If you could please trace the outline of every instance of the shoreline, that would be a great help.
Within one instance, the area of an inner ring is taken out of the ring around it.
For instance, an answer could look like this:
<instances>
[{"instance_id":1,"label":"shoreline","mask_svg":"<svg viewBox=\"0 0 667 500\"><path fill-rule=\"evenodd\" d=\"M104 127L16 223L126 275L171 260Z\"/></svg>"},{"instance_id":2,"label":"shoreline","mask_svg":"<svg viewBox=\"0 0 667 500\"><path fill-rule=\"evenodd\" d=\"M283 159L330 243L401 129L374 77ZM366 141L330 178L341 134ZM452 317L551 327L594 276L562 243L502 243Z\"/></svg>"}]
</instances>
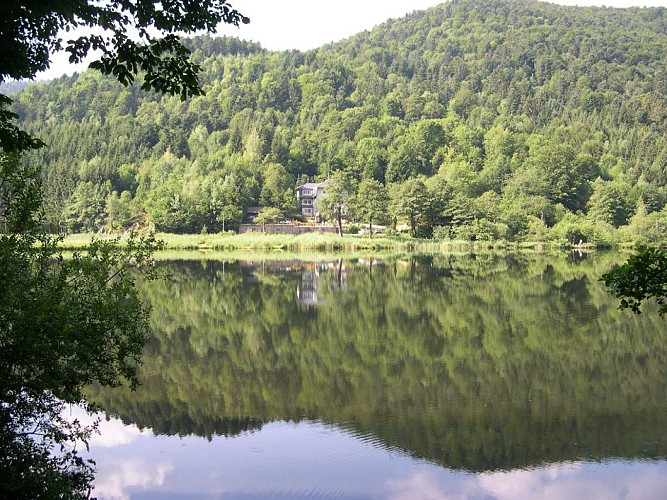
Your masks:
<instances>
[{"instance_id":1,"label":"shoreline","mask_svg":"<svg viewBox=\"0 0 667 500\"><path fill-rule=\"evenodd\" d=\"M588 243L581 245L572 245L563 241L529 242L439 240L403 237L380 237L370 238L358 235L343 235L311 234L291 235L271 233L221 234L184 234L156 233L155 237L164 244L163 250L214 252L243 251L274 251L297 252L313 251L318 252L382 252L386 251L403 252L447 252L508 251L530 251L538 253L556 251L581 251L634 249L635 244L609 245L599 246L593 243ZM121 246L125 237L118 235L97 235L90 232L66 235L58 245L62 250L85 250L92 239L99 240L117 240Z\"/></svg>"}]
</instances>

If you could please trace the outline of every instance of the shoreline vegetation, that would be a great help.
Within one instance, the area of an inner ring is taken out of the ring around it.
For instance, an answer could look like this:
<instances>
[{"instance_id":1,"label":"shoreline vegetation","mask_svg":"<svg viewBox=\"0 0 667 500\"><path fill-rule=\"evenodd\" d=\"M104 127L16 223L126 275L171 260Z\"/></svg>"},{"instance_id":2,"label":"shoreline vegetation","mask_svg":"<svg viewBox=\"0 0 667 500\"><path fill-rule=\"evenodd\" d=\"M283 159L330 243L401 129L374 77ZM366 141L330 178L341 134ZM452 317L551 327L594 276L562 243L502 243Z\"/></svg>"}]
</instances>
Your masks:
<instances>
[{"instance_id":1,"label":"shoreline vegetation","mask_svg":"<svg viewBox=\"0 0 667 500\"><path fill-rule=\"evenodd\" d=\"M228 233L206 234L185 234L155 233L156 240L163 242L163 250L170 251L269 251L301 252L305 251L328 252L365 252L385 251L418 252L465 252L485 250L534 251L538 252L572 250L622 249L635 248L630 244L623 244L614 246L585 243L578 245L560 241L542 241L510 242L501 240L479 241L425 239L405 236L378 237L370 238L358 235L307 234L295 235L268 233L250 233L240 234ZM97 235L90 232L66 235L59 244L60 248L66 250L85 250L90 244L91 240L110 240L117 239L120 247L128 237L115 235Z\"/></svg>"}]
</instances>

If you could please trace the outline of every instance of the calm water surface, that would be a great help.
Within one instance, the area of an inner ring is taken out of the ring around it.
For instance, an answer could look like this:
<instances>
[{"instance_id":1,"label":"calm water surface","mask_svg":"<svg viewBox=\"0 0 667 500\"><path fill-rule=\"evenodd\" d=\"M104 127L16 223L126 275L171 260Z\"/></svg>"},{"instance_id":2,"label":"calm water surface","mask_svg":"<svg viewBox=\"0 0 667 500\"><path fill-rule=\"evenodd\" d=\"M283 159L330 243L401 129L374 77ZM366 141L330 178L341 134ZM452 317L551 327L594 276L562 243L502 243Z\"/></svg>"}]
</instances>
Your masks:
<instances>
[{"instance_id":1,"label":"calm water surface","mask_svg":"<svg viewBox=\"0 0 667 500\"><path fill-rule=\"evenodd\" d=\"M638 317L621 311L597 278L623 257L614 253L586 256L484 255L332 260L328 262L267 261L258 263L197 260L163 263L173 279L145 286L145 298L152 304L154 337L147 347L141 372L142 385L136 392L91 388L90 398L103 406L108 417L90 449L98 465L95 494L101 498L627 498L666 498L667 492L667 347L664 322L652 309Z\"/></svg>"}]
</instances>

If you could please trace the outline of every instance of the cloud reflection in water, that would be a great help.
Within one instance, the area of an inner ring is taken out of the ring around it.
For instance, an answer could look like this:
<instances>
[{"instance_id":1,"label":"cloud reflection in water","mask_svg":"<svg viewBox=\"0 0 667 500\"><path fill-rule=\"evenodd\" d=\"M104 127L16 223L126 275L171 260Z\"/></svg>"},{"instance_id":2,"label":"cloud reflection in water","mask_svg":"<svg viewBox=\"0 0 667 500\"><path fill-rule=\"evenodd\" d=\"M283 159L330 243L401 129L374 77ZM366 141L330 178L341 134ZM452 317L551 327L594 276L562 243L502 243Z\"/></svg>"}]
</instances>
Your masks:
<instances>
[{"instance_id":1,"label":"cloud reflection in water","mask_svg":"<svg viewBox=\"0 0 667 500\"><path fill-rule=\"evenodd\" d=\"M135 459L119 460L105 464L105 470L103 474L99 474L95 484L94 495L101 499L126 500L131 499L130 490L138 491L158 491L165 481L167 474L173 470L174 466L169 463L151 463L147 461Z\"/></svg>"},{"instance_id":2,"label":"cloud reflection in water","mask_svg":"<svg viewBox=\"0 0 667 500\"><path fill-rule=\"evenodd\" d=\"M326 496L398 500L423 499L493 498L498 500L522 498L616 498L659 499L667 489L667 463L663 461L615 461L550 464L535 469L475 474L446 469L426 461L413 459L405 454L372 445L330 425L310 422L294 423L277 422L265 425L261 431L245 433L233 438L216 437L210 442L201 438L155 436L112 419L102 429L103 434L90 448L99 466L94 494L101 499L123 499L146 495L189 497L275 498L280 497L314 498Z\"/></svg>"}]
</instances>

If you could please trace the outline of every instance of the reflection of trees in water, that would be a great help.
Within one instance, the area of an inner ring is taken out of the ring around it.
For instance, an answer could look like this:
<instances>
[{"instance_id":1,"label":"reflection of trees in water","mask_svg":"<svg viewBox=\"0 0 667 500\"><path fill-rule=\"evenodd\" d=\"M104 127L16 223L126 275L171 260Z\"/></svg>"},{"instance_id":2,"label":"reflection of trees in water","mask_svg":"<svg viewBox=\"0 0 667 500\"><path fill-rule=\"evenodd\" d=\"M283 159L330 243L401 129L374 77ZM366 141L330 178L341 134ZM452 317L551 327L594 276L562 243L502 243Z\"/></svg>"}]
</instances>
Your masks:
<instances>
[{"instance_id":1,"label":"reflection of trees in water","mask_svg":"<svg viewBox=\"0 0 667 500\"><path fill-rule=\"evenodd\" d=\"M540 462L582 458L665 456L667 432L667 349L662 337L663 325L657 315L648 313L638 317L619 311L598 279L614 257L599 255L574 263L559 257L481 255L470 257L439 256L388 260L384 262L340 261L317 267L318 308L303 307L295 296L304 274L315 267L267 265L253 267L248 281L248 266L212 262L168 263L174 280L148 285L144 292L154 307L153 325L157 333L146 352L141 374L144 383L135 395L120 391L96 392L96 397L113 413L163 434L229 434L260 427L262 421L320 419L378 439L388 445L451 467L482 470L534 465Z\"/></svg>"}]
</instances>

